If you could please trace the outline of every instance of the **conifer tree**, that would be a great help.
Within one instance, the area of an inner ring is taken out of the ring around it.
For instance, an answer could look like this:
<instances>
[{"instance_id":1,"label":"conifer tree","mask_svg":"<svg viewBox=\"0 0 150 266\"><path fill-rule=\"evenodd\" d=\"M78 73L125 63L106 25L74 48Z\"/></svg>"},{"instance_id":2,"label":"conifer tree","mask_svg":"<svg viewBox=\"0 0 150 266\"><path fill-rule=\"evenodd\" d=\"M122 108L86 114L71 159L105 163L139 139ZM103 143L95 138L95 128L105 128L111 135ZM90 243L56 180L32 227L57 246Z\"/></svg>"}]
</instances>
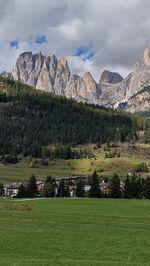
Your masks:
<instances>
[{"instance_id":1,"label":"conifer tree","mask_svg":"<svg viewBox=\"0 0 150 266\"><path fill-rule=\"evenodd\" d=\"M150 177L147 177L146 181L145 179L144 190L144 196L146 199L150 199Z\"/></svg>"},{"instance_id":2,"label":"conifer tree","mask_svg":"<svg viewBox=\"0 0 150 266\"><path fill-rule=\"evenodd\" d=\"M141 198L143 193L143 186L142 181L140 177L139 175L139 177L135 174L133 174L132 179L130 181L130 190L131 198Z\"/></svg>"},{"instance_id":3,"label":"conifer tree","mask_svg":"<svg viewBox=\"0 0 150 266\"><path fill-rule=\"evenodd\" d=\"M143 196L143 184L142 179L139 175L139 177L137 177L136 182L136 198L139 199L137 198L142 198Z\"/></svg>"},{"instance_id":4,"label":"conifer tree","mask_svg":"<svg viewBox=\"0 0 150 266\"><path fill-rule=\"evenodd\" d=\"M60 180L58 188L58 192L57 196L60 197L70 197L70 194L69 187L64 180L63 178L62 180Z\"/></svg>"},{"instance_id":5,"label":"conifer tree","mask_svg":"<svg viewBox=\"0 0 150 266\"><path fill-rule=\"evenodd\" d=\"M129 198L133 197L131 195L131 188L129 176L127 175L126 179L125 180L124 194L124 197L129 199Z\"/></svg>"},{"instance_id":6,"label":"conifer tree","mask_svg":"<svg viewBox=\"0 0 150 266\"><path fill-rule=\"evenodd\" d=\"M51 177L50 175L48 176L47 177L45 182L44 191L44 196L47 197L54 197L55 195L55 186L54 181Z\"/></svg>"},{"instance_id":7,"label":"conifer tree","mask_svg":"<svg viewBox=\"0 0 150 266\"><path fill-rule=\"evenodd\" d=\"M84 197L85 193L84 186L84 182L81 180L79 180L76 187L76 197Z\"/></svg>"},{"instance_id":8,"label":"conifer tree","mask_svg":"<svg viewBox=\"0 0 150 266\"><path fill-rule=\"evenodd\" d=\"M99 179L97 174L96 171L94 171L92 176L91 179L91 187L89 193L89 197L94 198L99 198L101 197L101 193L99 183Z\"/></svg>"},{"instance_id":9,"label":"conifer tree","mask_svg":"<svg viewBox=\"0 0 150 266\"><path fill-rule=\"evenodd\" d=\"M22 198L26 197L26 189L24 185L22 183L19 188L17 196L18 198Z\"/></svg>"},{"instance_id":10,"label":"conifer tree","mask_svg":"<svg viewBox=\"0 0 150 266\"><path fill-rule=\"evenodd\" d=\"M0 183L0 196L3 196L5 192L4 189L4 187L2 183Z\"/></svg>"},{"instance_id":11,"label":"conifer tree","mask_svg":"<svg viewBox=\"0 0 150 266\"><path fill-rule=\"evenodd\" d=\"M27 196L32 198L37 196L38 192L36 181L36 177L32 174L27 185L27 190L26 188Z\"/></svg>"},{"instance_id":12,"label":"conifer tree","mask_svg":"<svg viewBox=\"0 0 150 266\"><path fill-rule=\"evenodd\" d=\"M114 198L120 198L121 196L120 184L120 180L117 174L114 174L112 179L111 190L111 197Z\"/></svg>"}]
</instances>

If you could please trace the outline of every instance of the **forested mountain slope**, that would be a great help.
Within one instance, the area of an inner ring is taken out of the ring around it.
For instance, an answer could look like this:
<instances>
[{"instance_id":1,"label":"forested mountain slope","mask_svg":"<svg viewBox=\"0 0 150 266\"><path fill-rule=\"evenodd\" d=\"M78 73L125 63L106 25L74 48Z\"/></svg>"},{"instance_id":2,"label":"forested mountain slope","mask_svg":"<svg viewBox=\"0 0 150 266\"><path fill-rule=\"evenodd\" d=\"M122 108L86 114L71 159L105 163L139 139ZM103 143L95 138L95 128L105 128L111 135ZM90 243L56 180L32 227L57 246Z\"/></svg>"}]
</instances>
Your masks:
<instances>
[{"instance_id":1,"label":"forested mountain slope","mask_svg":"<svg viewBox=\"0 0 150 266\"><path fill-rule=\"evenodd\" d=\"M0 77L0 154L17 154L21 153L25 156L34 154L41 155L42 149L50 144L69 144L73 145L91 142L97 142L124 141L133 138L135 130L134 122L132 120L129 114L98 106L79 103L61 96L58 96L35 89L25 84Z\"/></svg>"}]
</instances>

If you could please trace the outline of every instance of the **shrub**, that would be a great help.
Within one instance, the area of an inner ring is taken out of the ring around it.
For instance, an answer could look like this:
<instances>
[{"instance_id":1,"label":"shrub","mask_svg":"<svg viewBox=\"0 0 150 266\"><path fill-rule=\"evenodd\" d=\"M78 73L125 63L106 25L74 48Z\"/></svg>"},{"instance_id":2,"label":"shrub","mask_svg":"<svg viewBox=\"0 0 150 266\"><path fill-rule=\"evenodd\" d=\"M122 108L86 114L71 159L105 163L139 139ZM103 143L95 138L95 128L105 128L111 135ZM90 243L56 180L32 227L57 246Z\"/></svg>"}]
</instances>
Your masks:
<instances>
[{"instance_id":1,"label":"shrub","mask_svg":"<svg viewBox=\"0 0 150 266\"><path fill-rule=\"evenodd\" d=\"M149 172L149 170L148 166L146 162L142 162L142 163L136 165L134 170L136 173L139 172Z\"/></svg>"}]
</instances>

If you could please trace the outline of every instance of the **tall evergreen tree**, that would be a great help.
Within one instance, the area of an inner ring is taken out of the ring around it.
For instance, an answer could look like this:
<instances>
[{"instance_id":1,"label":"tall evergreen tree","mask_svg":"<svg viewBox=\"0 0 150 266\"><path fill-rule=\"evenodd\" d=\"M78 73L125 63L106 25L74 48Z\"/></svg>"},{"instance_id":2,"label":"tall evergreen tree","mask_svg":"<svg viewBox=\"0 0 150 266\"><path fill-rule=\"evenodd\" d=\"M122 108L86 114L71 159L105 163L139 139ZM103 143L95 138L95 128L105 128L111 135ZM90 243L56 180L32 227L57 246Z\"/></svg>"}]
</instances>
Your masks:
<instances>
[{"instance_id":1,"label":"tall evergreen tree","mask_svg":"<svg viewBox=\"0 0 150 266\"><path fill-rule=\"evenodd\" d=\"M150 199L150 177L147 177L146 181L145 179L144 190L144 196L146 199Z\"/></svg>"},{"instance_id":2,"label":"tall evergreen tree","mask_svg":"<svg viewBox=\"0 0 150 266\"><path fill-rule=\"evenodd\" d=\"M47 177L45 182L44 191L44 196L47 197L54 197L55 195L55 186L54 181L51 177L50 175L48 176Z\"/></svg>"},{"instance_id":3,"label":"tall evergreen tree","mask_svg":"<svg viewBox=\"0 0 150 266\"><path fill-rule=\"evenodd\" d=\"M59 183L57 196L60 197L70 197L70 193L68 184L63 180L65 179L61 179Z\"/></svg>"},{"instance_id":4,"label":"tall evergreen tree","mask_svg":"<svg viewBox=\"0 0 150 266\"><path fill-rule=\"evenodd\" d=\"M26 196L26 189L24 185L22 184L21 184L18 191L17 197L20 198L25 198Z\"/></svg>"},{"instance_id":5,"label":"tall evergreen tree","mask_svg":"<svg viewBox=\"0 0 150 266\"><path fill-rule=\"evenodd\" d=\"M91 179L91 187L89 193L89 197L94 198L99 198L101 197L101 193L99 183L99 179L97 174L96 171L94 171L92 176Z\"/></svg>"},{"instance_id":6,"label":"tall evergreen tree","mask_svg":"<svg viewBox=\"0 0 150 266\"><path fill-rule=\"evenodd\" d=\"M128 174L125 180L124 194L124 198L128 198L128 199L132 197L131 192L130 180Z\"/></svg>"},{"instance_id":7,"label":"tall evergreen tree","mask_svg":"<svg viewBox=\"0 0 150 266\"><path fill-rule=\"evenodd\" d=\"M130 190L131 198L141 198L143 193L143 186L141 178L139 177L135 174L134 174L131 179L130 182Z\"/></svg>"},{"instance_id":8,"label":"tall evergreen tree","mask_svg":"<svg viewBox=\"0 0 150 266\"><path fill-rule=\"evenodd\" d=\"M76 197L84 197L85 196L84 183L82 179L78 181L76 188Z\"/></svg>"},{"instance_id":9,"label":"tall evergreen tree","mask_svg":"<svg viewBox=\"0 0 150 266\"><path fill-rule=\"evenodd\" d=\"M38 192L38 190L36 182L36 177L32 174L27 185L27 189L26 190L27 196L32 198L37 196Z\"/></svg>"},{"instance_id":10,"label":"tall evergreen tree","mask_svg":"<svg viewBox=\"0 0 150 266\"><path fill-rule=\"evenodd\" d=\"M53 181L51 175L49 175L46 177L45 184L50 183Z\"/></svg>"},{"instance_id":11,"label":"tall evergreen tree","mask_svg":"<svg viewBox=\"0 0 150 266\"><path fill-rule=\"evenodd\" d=\"M111 190L111 197L114 198L120 198L121 196L120 184L120 180L117 174L114 174L112 179Z\"/></svg>"},{"instance_id":12,"label":"tall evergreen tree","mask_svg":"<svg viewBox=\"0 0 150 266\"><path fill-rule=\"evenodd\" d=\"M4 196L5 191L4 190L4 186L1 182L0 185L0 196Z\"/></svg>"},{"instance_id":13,"label":"tall evergreen tree","mask_svg":"<svg viewBox=\"0 0 150 266\"><path fill-rule=\"evenodd\" d=\"M131 179L130 182L130 192L131 198L136 198L136 178L135 174L134 174Z\"/></svg>"},{"instance_id":14,"label":"tall evergreen tree","mask_svg":"<svg viewBox=\"0 0 150 266\"><path fill-rule=\"evenodd\" d=\"M139 175L139 177L137 177L136 182L136 194L135 195L137 199L140 198L144 197L143 196L143 184L142 179Z\"/></svg>"},{"instance_id":15,"label":"tall evergreen tree","mask_svg":"<svg viewBox=\"0 0 150 266\"><path fill-rule=\"evenodd\" d=\"M65 191L65 197L70 197L70 191L69 186L66 182Z\"/></svg>"}]
</instances>

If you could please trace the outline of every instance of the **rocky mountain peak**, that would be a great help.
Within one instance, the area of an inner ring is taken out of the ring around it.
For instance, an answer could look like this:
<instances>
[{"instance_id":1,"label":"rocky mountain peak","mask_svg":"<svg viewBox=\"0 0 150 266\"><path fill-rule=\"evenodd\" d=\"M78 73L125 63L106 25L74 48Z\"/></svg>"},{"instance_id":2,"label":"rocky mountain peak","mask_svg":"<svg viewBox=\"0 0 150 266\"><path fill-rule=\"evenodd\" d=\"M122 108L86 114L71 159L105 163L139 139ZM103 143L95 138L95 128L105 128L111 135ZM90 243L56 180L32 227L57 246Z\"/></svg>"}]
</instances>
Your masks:
<instances>
[{"instance_id":1,"label":"rocky mountain peak","mask_svg":"<svg viewBox=\"0 0 150 266\"><path fill-rule=\"evenodd\" d=\"M25 52L21 53L17 60L17 61L21 59L22 58L26 59L27 61L27 59L32 57L32 52L30 50L29 52Z\"/></svg>"},{"instance_id":2,"label":"rocky mountain peak","mask_svg":"<svg viewBox=\"0 0 150 266\"><path fill-rule=\"evenodd\" d=\"M96 90L97 85L94 79L89 71L87 71L83 76L81 79L81 82L83 82L87 93L90 92L95 92Z\"/></svg>"},{"instance_id":3,"label":"rocky mountain peak","mask_svg":"<svg viewBox=\"0 0 150 266\"><path fill-rule=\"evenodd\" d=\"M144 54L142 58L143 59L138 60L135 65L132 73L131 74L129 80L128 78L128 83L126 87L126 98L127 100L135 94L142 90L144 86L149 86L150 84L150 46L149 44L145 50L144 49Z\"/></svg>"},{"instance_id":4,"label":"rocky mountain peak","mask_svg":"<svg viewBox=\"0 0 150 266\"><path fill-rule=\"evenodd\" d=\"M54 54L50 55L52 56L48 56L51 60L52 62L56 62L57 60L56 55Z\"/></svg>"},{"instance_id":5,"label":"rocky mountain peak","mask_svg":"<svg viewBox=\"0 0 150 266\"><path fill-rule=\"evenodd\" d=\"M80 80L80 82L81 86L80 84L81 91L85 90L86 99L87 98L95 98L95 99L99 98L100 93L100 89L98 85L94 79L89 71L87 71Z\"/></svg>"},{"instance_id":6,"label":"rocky mountain peak","mask_svg":"<svg viewBox=\"0 0 150 266\"><path fill-rule=\"evenodd\" d=\"M65 68L69 68L68 65L67 58L64 56L62 56L59 61L59 64L65 67Z\"/></svg>"},{"instance_id":7,"label":"rocky mountain peak","mask_svg":"<svg viewBox=\"0 0 150 266\"><path fill-rule=\"evenodd\" d=\"M150 66L150 44L149 44L144 51L143 60L145 65Z\"/></svg>"},{"instance_id":8,"label":"rocky mountain peak","mask_svg":"<svg viewBox=\"0 0 150 266\"><path fill-rule=\"evenodd\" d=\"M90 82L88 81L94 82L95 82L95 81L90 72L88 70L82 77L82 79L86 82Z\"/></svg>"},{"instance_id":9,"label":"rocky mountain peak","mask_svg":"<svg viewBox=\"0 0 150 266\"><path fill-rule=\"evenodd\" d=\"M122 81L123 79L123 77L119 74L115 72L111 72L107 70L104 70L101 75L100 80L100 84L103 83L117 84L118 83Z\"/></svg>"},{"instance_id":10,"label":"rocky mountain peak","mask_svg":"<svg viewBox=\"0 0 150 266\"><path fill-rule=\"evenodd\" d=\"M32 54L32 52L25 52L20 55L12 72L13 79L26 83L40 89L55 93L56 94L63 95L69 98L73 98L77 100L106 106L116 108L121 104L122 108L129 110L133 112L138 110L138 106L142 106L144 103L145 108L149 108L149 103L147 100L149 94L146 92L139 94L145 83L145 86L150 85L150 45L148 45L144 52L143 58L137 61L132 72L124 80L120 74L106 70L103 71L98 84L96 82L88 70L82 77L72 74L68 65L67 59L64 55L58 60L55 55L56 54L45 56L40 52L37 54ZM133 103L136 99L136 104L132 109ZM141 101L141 105L137 104ZM132 96L137 95L136 98Z\"/></svg>"}]
</instances>

